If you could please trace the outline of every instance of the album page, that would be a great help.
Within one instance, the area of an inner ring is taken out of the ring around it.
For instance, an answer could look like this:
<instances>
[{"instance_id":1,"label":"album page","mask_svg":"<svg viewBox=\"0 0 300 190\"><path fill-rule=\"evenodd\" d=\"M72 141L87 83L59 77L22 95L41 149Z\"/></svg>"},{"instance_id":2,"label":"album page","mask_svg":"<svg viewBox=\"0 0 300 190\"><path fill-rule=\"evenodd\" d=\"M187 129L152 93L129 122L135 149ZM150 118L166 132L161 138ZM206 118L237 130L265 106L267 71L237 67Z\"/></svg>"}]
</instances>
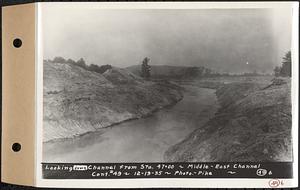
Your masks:
<instances>
[{"instance_id":1,"label":"album page","mask_svg":"<svg viewBox=\"0 0 300 190\"><path fill-rule=\"evenodd\" d=\"M298 186L298 17L298 3L266 2L259 3L217 2L204 3L196 2L113 2L53 2L11 6L4 7L6 15L16 14L23 17L21 13L13 10L21 6L31 17L26 25L30 38L20 35L17 42L13 27L4 28L4 45L3 72L4 81L3 92L3 112L2 153L5 152L2 167L7 182L43 187L113 188L161 188L165 187L188 188L281 188ZM3 24L11 25L15 20L6 18ZM24 177L25 169L30 173ZM18 167L23 168L20 175Z\"/></svg>"}]
</instances>

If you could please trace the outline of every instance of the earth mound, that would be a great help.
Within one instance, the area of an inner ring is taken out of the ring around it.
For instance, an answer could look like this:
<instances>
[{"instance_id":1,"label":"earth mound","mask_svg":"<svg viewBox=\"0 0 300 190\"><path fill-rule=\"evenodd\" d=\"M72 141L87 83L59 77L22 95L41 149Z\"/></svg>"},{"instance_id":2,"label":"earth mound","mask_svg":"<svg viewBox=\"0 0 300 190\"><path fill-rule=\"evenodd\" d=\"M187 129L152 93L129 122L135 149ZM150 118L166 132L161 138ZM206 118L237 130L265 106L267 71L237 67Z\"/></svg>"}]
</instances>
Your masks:
<instances>
[{"instance_id":1,"label":"earth mound","mask_svg":"<svg viewBox=\"0 0 300 190\"><path fill-rule=\"evenodd\" d=\"M71 138L76 136L131 119L139 118L150 114L154 111L165 106L174 104L182 98L181 90L176 85L166 82L153 82L144 80L123 69L115 68L110 69L102 74L86 70L83 68L70 63L55 63L44 61L44 86L43 93L44 109L43 124L44 142L57 139Z\"/></svg>"},{"instance_id":2,"label":"earth mound","mask_svg":"<svg viewBox=\"0 0 300 190\"><path fill-rule=\"evenodd\" d=\"M226 84L217 89L216 95L220 104L220 108L213 118L208 121L204 126L194 131L184 140L168 149L165 155L165 161L186 162L243 162L252 162L256 161L261 162L288 161L292 161L291 130L292 126L291 103L291 86L290 79L274 79L268 85L264 85L257 83L237 83Z\"/></svg>"}]
</instances>

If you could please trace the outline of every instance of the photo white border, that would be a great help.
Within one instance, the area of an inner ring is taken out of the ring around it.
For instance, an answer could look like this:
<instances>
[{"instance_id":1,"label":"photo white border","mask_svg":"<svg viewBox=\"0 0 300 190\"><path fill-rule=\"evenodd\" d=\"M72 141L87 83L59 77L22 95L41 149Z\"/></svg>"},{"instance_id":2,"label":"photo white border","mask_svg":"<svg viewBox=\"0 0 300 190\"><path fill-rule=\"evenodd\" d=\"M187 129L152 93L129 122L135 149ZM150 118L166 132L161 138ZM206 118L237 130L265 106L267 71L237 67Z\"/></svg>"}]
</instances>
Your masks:
<instances>
[{"instance_id":1,"label":"photo white border","mask_svg":"<svg viewBox=\"0 0 300 190\"><path fill-rule=\"evenodd\" d=\"M293 8L292 49L292 101L292 128L293 140L294 162L294 179L279 179L284 183L277 188L290 188L298 186L298 96L299 77L298 54L299 46L298 42L299 28L299 2L44 2L42 3L36 3L36 65L36 134L36 179L35 184L39 187L92 188L168 188L208 188L270 188L269 183L270 179L244 179L238 178L230 179L218 178L214 179L200 178L196 179L186 178L161 178L127 179L80 179L72 180L68 179L60 180L51 180L42 178L42 168L41 164L42 160L43 114L43 58L42 51L43 45L42 38L42 10L44 6L58 6L68 4L72 9L72 5L76 6L80 5L81 8L104 9L227 9L272 8Z\"/></svg>"}]
</instances>

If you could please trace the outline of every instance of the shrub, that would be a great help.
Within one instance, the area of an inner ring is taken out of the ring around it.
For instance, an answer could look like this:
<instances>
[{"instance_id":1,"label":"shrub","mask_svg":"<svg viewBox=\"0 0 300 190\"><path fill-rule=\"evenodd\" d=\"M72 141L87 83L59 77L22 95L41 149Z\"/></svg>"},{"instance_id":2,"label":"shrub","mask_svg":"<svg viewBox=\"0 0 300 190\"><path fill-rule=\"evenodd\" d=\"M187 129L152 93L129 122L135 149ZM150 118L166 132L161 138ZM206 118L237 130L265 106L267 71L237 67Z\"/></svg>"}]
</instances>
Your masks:
<instances>
[{"instance_id":1,"label":"shrub","mask_svg":"<svg viewBox=\"0 0 300 190\"><path fill-rule=\"evenodd\" d=\"M62 57L55 57L52 62L57 63L66 63L66 60Z\"/></svg>"},{"instance_id":2,"label":"shrub","mask_svg":"<svg viewBox=\"0 0 300 190\"><path fill-rule=\"evenodd\" d=\"M99 65L91 64L88 68L88 70L99 73L101 73L101 74L107 71L107 70L112 68L112 66L107 64L108 65L97 66Z\"/></svg>"},{"instance_id":3,"label":"shrub","mask_svg":"<svg viewBox=\"0 0 300 190\"><path fill-rule=\"evenodd\" d=\"M83 58L81 58L76 62L74 64L85 69L87 69L88 66L86 64Z\"/></svg>"},{"instance_id":4,"label":"shrub","mask_svg":"<svg viewBox=\"0 0 300 190\"><path fill-rule=\"evenodd\" d=\"M68 63L73 64L77 64L75 63L77 62L71 59L69 59L65 62Z\"/></svg>"}]
</instances>

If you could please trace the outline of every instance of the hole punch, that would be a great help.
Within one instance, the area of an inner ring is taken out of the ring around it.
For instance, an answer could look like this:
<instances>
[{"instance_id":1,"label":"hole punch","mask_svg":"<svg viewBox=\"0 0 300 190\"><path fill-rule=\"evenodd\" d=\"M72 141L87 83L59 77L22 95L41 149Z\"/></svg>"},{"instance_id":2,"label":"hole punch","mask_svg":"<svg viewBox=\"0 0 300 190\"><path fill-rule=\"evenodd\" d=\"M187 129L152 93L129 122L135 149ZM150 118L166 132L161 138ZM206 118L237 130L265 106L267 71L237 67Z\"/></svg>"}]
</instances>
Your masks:
<instances>
[{"instance_id":1,"label":"hole punch","mask_svg":"<svg viewBox=\"0 0 300 190\"><path fill-rule=\"evenodd\" d=\"M13 40L13 44L15 48L20 48L22 45L22 40L18 38L17 38Z\"/></svg>"},{"instance_id":2,"label":"hole punch","mask_svg":"<svg viewBox=\"0 0 300 190\"><path fill-rule=\"evenodd\" d=\"M12 146L12 150L15 152L19 152L21 149L21 144L17 143L14 143Z\"/></svg>"}]
</instances>

